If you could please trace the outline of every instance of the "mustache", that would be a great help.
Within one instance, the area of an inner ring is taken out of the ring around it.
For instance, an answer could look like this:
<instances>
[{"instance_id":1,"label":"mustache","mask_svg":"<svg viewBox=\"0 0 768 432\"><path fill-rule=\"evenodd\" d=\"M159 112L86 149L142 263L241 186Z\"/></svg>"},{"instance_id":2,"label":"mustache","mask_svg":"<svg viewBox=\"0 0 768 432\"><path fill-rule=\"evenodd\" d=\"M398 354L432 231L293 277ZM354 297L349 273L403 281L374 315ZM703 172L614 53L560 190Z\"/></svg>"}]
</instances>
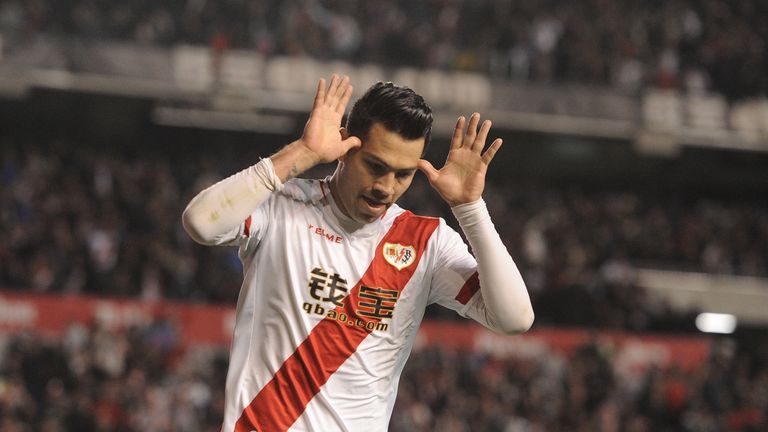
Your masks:
<instances>
[{"instance_id":1,"label":"mustache","mask_svg":"<svg viewBox=\"0 0 768 432\"><path fill-rule=\"evenodd\" d=\"M367 200L372 202L376 204L384 204L384 205L388 204L388 201L374 197L369 196L367 195L363 195L363 197Z\"/></svg>"}]
</instances>

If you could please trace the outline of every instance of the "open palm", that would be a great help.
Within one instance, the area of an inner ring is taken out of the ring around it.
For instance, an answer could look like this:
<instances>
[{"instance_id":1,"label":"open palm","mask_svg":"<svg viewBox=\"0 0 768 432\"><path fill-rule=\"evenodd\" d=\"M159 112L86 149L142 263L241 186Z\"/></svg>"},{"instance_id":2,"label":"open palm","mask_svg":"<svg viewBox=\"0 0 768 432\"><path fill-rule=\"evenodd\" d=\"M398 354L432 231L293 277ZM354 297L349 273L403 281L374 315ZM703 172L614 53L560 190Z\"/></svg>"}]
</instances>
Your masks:
<instances>
[{"instance_id":1,"label":"open palm","mask_svg":"<svg viewBox=\"0 0 768 432\"><path fill-rule=\"evenodd\" d=\"M302 144L311 152L316 155L318 163L325 163L334 161L344 154L351 148L361 144L359 139L355 137L343 138L340 132L341 121L353 90L348 77L340 78L334 74L327 88L324 78L319 81L316 95L310 117L305 127L301 140Z\"/></svg>"},{"instance_id":2,"label":"open palm","mask_svg":"<svg viewBox=\"0 0 768 432\"><path fill-rule=\"evenodd\" d=\"M497 138L483 153L486 140L491 127L491 120L485 120L478 132L477 127L481 117L478 113L474 113L470 118L468 126L465 133L465 120L463 116L458 119L451 142L447 159L443 167L439 171L429 162L423 159L419 161L419 168L427 177L431 185L446 202L452 207L460 204L472 202L481 198L485 183L485 178L489 164L502 144L502 140Z\"/></svg>"}]
</instances>

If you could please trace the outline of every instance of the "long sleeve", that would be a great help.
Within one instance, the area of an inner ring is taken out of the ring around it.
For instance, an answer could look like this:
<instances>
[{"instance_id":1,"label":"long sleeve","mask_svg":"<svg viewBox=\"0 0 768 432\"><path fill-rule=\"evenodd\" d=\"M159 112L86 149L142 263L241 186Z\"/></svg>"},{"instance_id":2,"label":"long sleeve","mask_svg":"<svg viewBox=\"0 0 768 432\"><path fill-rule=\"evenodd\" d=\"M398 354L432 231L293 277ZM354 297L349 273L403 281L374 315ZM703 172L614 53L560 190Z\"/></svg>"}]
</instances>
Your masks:
<instances>
[{"instance_id":1,"label":"long sleeve","mask_svg":"<svg viewBox=\"0 0 768 432\"><path fill-rule=\"evenodd\" d=\"M518 269L503 243L492 222L484 201L481 200L453 207L452 210L469 242L477 262L480 288L490 323L495 330L508 334L513 334L526 331L533 323L534 313L526 286Z\"/></svg>"},{"instance_id":2,"label":"long sleeve","mask_svg":"<svg viewBox=\"0 0 768 432\"><path fill-rule=\"evenodd\" d=\"M283 184L275 173L272 163L269 158L264 158L258 163L223 180L202 191L192 199L184 211L182 217L183 226L192 239L199 243L207 245L220 244L226 241L226 236L238 227L245 220L263 203L268 199L272 192L282 190Z\"/></svg>"}]
</instances>

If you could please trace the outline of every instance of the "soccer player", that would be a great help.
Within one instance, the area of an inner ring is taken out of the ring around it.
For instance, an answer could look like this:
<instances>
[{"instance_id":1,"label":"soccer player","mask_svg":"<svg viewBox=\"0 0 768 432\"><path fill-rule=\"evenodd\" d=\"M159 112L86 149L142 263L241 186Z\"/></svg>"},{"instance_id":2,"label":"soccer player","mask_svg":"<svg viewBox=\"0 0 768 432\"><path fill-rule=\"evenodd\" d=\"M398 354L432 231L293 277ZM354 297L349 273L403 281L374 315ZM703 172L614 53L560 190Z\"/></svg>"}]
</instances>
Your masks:
<instances>
[{"instance_id":1,"label":"soccer player","mask_svg":"<svg viewBox=\"0 0 768 432\"><path fill-rule=\"evenodd\" d=\"M340 124L353 90L348 78L334 75L329 84L320 79L310 117L302 136L273 155L199 193L187 206L182 221L191 238L205 245L236 245L245 270L239 298L226 387L225 416L221 431L386 431L395 401L399 379L427 305L436 302L497 332L513 334L528 330L535 316L521 275L494 228L482 197L487 168L503 141L496 139L485 149L491 121L480 122L480 114L458 118L445 165L439 170L422 158L432 130L432 110L415 91L388 83L376 83L354 104L344 129ZM474 258L460 236L441 219L414 215L395 203L408 188L417 170L424 172L433 188L451 207L472 248ZM319 180L294 178L316 164L338 161L333 176Z\"/></svg>"}]
</instances>

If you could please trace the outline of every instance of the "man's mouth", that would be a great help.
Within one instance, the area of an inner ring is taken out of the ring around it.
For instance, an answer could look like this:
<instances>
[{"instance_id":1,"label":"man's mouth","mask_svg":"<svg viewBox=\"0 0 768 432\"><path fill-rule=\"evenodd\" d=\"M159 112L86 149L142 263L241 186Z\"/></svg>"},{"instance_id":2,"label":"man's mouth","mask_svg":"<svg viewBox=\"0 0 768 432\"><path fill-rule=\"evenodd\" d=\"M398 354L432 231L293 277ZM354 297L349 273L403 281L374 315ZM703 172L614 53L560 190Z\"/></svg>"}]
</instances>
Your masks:
<instances>
[{"instance_id":1,"label":"man's mouth","mask_svg":"<svg viewBox=\"0 0 768 432\"><path fill-rule=\"evenodd\" d=\"M371 207L375 209L378 209L382 207L386 206L386 203L372 199L368 197L364 196L362 196L363 200Z\"/></svg>"}]
</instances>

